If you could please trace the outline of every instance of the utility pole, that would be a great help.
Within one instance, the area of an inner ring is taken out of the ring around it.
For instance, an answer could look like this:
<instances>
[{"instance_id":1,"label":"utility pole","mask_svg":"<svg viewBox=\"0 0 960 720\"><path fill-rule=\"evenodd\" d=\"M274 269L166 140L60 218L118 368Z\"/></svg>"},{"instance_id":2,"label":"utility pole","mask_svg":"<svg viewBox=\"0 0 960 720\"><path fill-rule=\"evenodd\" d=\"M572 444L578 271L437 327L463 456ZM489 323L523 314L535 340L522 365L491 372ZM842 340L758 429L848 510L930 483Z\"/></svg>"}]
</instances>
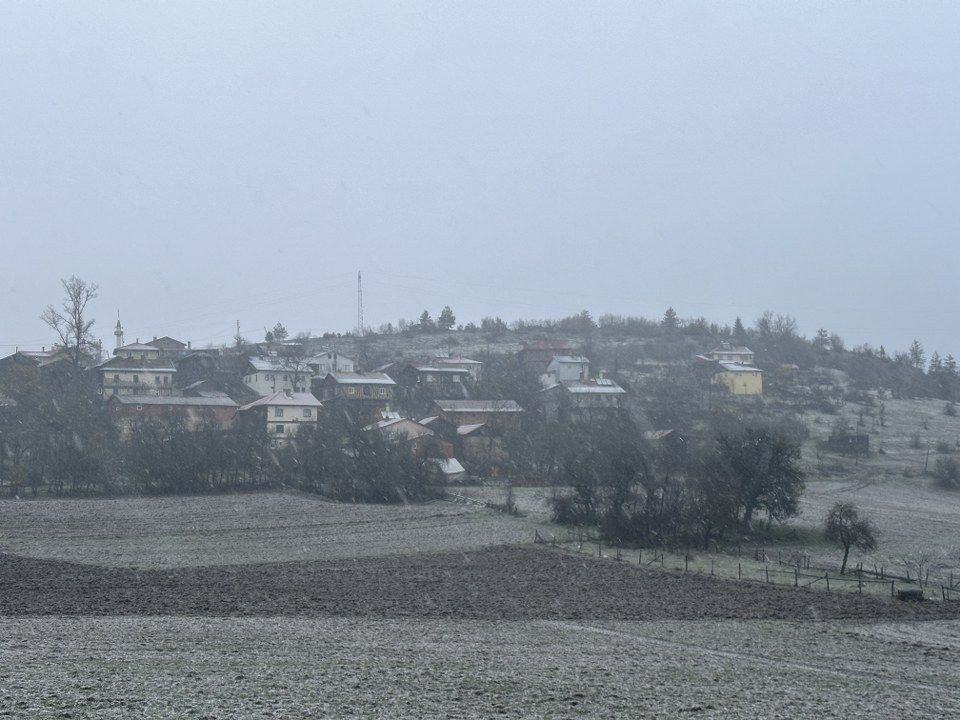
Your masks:
<instances>
[{"instance_id":1,"label":"utility pole","mask_svg":"<svg viewBox=\"0 0 960 720\"><path fill-rule=\"evenodd\" d=\"M363 304L362 289L362 278L361 273L358 269L357 304L357 321L358 333L361 338L364 334Z\"/></svg>"}]
</instances>

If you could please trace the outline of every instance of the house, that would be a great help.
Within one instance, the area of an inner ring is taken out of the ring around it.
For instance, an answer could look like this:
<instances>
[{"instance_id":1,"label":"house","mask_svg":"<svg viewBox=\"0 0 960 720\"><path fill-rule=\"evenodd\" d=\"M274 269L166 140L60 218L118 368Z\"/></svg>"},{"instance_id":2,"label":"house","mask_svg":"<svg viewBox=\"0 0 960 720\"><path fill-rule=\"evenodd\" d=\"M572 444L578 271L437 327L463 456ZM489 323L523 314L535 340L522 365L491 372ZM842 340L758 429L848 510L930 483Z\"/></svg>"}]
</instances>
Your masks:
<instances>
[{"instance_id":1,"label":"house","mask_svg":"<svg viewBox=\"0 0 960 720\"><path fill-rule=\"evenodd\" d=\"M575 349L567 342L544 341L526 344L517 354L520 365L526 370L540 375L546 372L550 363L555 356L572 356L577 354Z\"/></svg>"},{"instance_id":2,"label":"house","mask_svg":"<svg viewBox=\"0 0 960 720\"><path fill-rule=\"evenodd\" d=\"M400 390L407 395L418 393L424 393L430 398L468 398L469 394L466 385L471 379L469 370L456 367L417 365L408 364L399 367L395 366L391 370L391 376L396 382Z\"/></svg>"},{"instance_id":3,"label":"house","mask_svg":"<svg viewBox=\"0 0 960 720\"><path fill-rule=\"evenodd\" d=\"M434 458L429 460L434 469L434 475L437 480L446 483L462 482L466 477L466 471L462 464L455 458Z\"/></svg>"},{"instance_id":4,"label":"house","mask_svg":"<svg viewBox=\"0 0 960 720\"><path fill-rule=\"evenodd\" d=\"M300 428L305 424L316 425L322 403L310 393L280 390L239 408L239 413L245 422L255 423L260 427L265 427L270 436L279 444L296 435Z\"/></svg>"},{"instance_id":5,"label":"house","mask_svg":"<svg viewBox=\"0 0 960 720\"><path fill-rule=\"evenodd\" d=\"M324 402L341 403L352 411L356 417L374 419L394 401L396 385L395 381L384 373L373 372L365 373L351 372L328 373L323 379L314 381L314 390Z\"/></svg>"},{"instance_id":6,"label":"house","mask_svg":"<svg viewBox=\"0 0 960 720\"><path fill-rule=\"evenodd\" d=\"M487 465L501 462L509 458L504 448L502 435L497 429L485 423L474 424L462 425L457 428L458 439L464 460L471 464L482 465Z\"/></svg>"},{"instance_id":7,"label":"house","mask_svg":"<svg viewBox=\"0 0 960 720\"><path fill-rule=\"evenodd\" d=\"M115 395L137 395L172 396L174 392L174 383L176 375L176 368L170 360L160 358L155 355L151 357L136 358L123 356L116 356L99 364L96 369L100 379L100 393L106 400ZM151 349L158 352L156 348Z\"/></svg>"},{"instance_id":8,"label":"house","mask_svg":"<svg viewBox=\"0 0 960 720\"><path fill-rule=\"evenodd\" d=\"M541 391L545 417L549 420L572 421L590 421L622 410L626 391L613 380L601 377L590 380L576 380L557 383Z\"/></svg>"},{"instance_id":9,"label":"house","mask_svg":"<svg viewBox=\"0 0 960 720\"><path fill-rule=\"evenodd\" d=\"M542 380L546 386L561 382L589 379L590 363L588 358L578 355L559 355L553 357Z\"/></svg>"},{"instance_id":10,"label":"house","mask_svg":"<svg viewBox=\"0 0 960 720\"><path fill-rule=\"evenodd\" d=\"M242 374L243 383L262 397L285 391L297 393L310 392L313 375L306 364L292 363L278 356L268 356L266 357L249 357Z\"/></svg>"},{"instance_id":11,"label":"house","mask_svg":"<svg viewBox=\"0 0 960 720\"><path fill-rule=\"evenodd\" d=\"M437 367L452 367L468 371L472 382L476 383L481 380L482 374L483 363L484 362L444 352L438 352L428 364Z\"/></svg>"},{"instance_id":12,"label":"house","mask_svg":"<svg viewBox=\"0 0 960 720\"><path fill-rule=\"evenodd\" d=\"M736 346L724 341L721 345L702 356L710 360L727 363L738 363L746 365L753 365L755 358L755 354L748 348L744 346Z\"/></svg>"},{"instance_id":13,"label":"house","mask_svg":"<svg viewBox=\"0 0 960 720\"><path fill-rule=\"evenodd\" d=\"M439 417L459 427L465 425L486 423L498 427L515 427L523 412L521 407L515 400L465 400L439 399L434 401Z\"/></svg>"},{"instance_id":14,"label":"house","mask_svg":"<svg viewBox=\"0 0 960 720\"><path fill-rule=\"evenodd\" d=\"M167 424L177 421L183 422L187 430L196 430L206 422L213 421L222 429L227 429L233 425L238 409L238 404L226 396L210 397L202 397L113 394L108 401L108 410L111 416L122 432L127 433L138 422L152 420Z\"/></svg>"},{"instance_id":15,"label":"house","mask_svg":"<svg viewBox=\"0 0 960 720\"><path fill-rule=\"evenodd\" d=\"M438 438L433 430L409 418L390 417L364 427L366 431L376 431L390 441L408 443L413 453L418 456L427 455L453 458L453 444Z\"/></svg>"},{"instance_id":16,"label":"house","mask_svg":"<svg viewBox=\"0 0 960 720\"><path fill-rule=\"evenodd\" d=\"M763 371L758 368L738 363L717 362L712 369L710 376L710 382L715 385L724 386L732 394L742 396L758 396L763 394Z\"/></svg>"},{"instance_id":17,"label":"house","mask_svg":"<svg viewBox=\"0 0 960 720\"><path fill-rule=\"evenodd\" d=\"M191 350L190 343L184 343L168 336L164 336L159 338L155 336L151 342L145 344L158 348L160 352L159 356L164 358L173 359L177 359L187 352Z\"/></svg>"},{"instance_id":18,"label":"house","mask_svg":"<svg viewBox=\"0 0 960 720\"><path fill-rule=\"evenodd\" d=\"M347 372L351 373L356 371L356 363L354 359L348 356L341 354L334 350L324 350L316 354L306 360L306 364L314 376L320 378L325 377L328 373Z\"/></svg>"}]
</instances>

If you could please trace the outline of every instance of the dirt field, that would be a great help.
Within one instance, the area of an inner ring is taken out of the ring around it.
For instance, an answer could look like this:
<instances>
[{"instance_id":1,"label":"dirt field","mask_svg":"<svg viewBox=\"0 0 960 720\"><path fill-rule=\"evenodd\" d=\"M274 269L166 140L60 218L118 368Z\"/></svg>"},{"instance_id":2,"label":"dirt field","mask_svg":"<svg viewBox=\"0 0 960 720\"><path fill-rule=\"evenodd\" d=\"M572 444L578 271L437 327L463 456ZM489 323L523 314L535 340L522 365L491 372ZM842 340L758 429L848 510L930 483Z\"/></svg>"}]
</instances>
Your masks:
<instances>
[{"instance_id":1,"label":"dirt field","mask_svg":"<svg viewBox=\"0 0 960 720\"><path fill-rule=\"evenodd\" d=\"M0 716L93 718L438 717L849 717L870 716L951 717L960 711L960 606L898 604L880 598L733 582L567 555L553 549L502 544L528 541L540 518L514 519L485 510L446 503L396 508L335 505L296 495L272 494L206 498L0 503L0 707ZM522 497L533 508L544 499L533 490Z\"/></svg>"},{"instance_id":2,"label":"dirt field","mask_svg":"<svg viewBox=\"0 0 960 720\"><path fill-rule=\"evenodd\" d=\"M326 561L147 570L111 568L0 555L0 615L260 615L498 619L773 619L888 618L907 619L960 618L960 604L896 603L872 596L822 592L716 579L700 575L668 572L571 556L551 549L504 547L479 551Z\"/></svg>"},{"instance_id":3,"label":"dirt field","mask_svg":"<svg viewBox=\"0 0 960 720\"><path fill-rule=\"evenodd\" d=\"M22 501L0 499L0 551L30 556L115 566L170 567L324 559L481 548L505 543L530 542L534 532L529 522L480 508L443 502L403 506L352 505L327 502L306 494L262 493L242 495L142 498Z\"/></svg>"},{"instance_id":4,"label":"dirt field","mask_svg":"<svg viewBox=\"0 0 960 720\"><path fill-rule=\"evenodd\" d=\"M921 634L897 624L746 622L627 622L304 619L131 617L127 618L31 618L0 621L0 714L19 717L124 718L261 718L372 717L529 718L608 717L811 718L889 717L948 718L960 713L960 624L924 623Z\"/></svg>"}]
</instances>

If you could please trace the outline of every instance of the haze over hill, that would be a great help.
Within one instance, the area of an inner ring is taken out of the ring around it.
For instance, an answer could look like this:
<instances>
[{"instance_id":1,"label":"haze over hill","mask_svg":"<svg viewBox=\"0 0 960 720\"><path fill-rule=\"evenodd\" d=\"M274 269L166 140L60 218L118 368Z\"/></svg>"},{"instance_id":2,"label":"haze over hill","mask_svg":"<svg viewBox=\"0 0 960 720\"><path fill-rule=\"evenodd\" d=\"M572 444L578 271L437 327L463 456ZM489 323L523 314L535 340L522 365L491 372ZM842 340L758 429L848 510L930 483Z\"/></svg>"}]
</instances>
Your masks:
<instances>
[{"instance_id":1,"label":"haze over hill","mask_svg":"<svg viewBox=\"0 0 960 720\"><path fill-rule=\"evenodd\" d=\"M94 313L105 336L118 308L132 334L169 333L201 343L227 341L238 318L251 338L280 318L293 330L348 330L355 325L355 272L364 270L367 323L374 326L451 304L463 322L483 317L560 317L583 309L657 316L670 304L684 317L751 321L766 309L794 314L807 336L823 325L848 341L905 349L914 337L941 353L960 350L951 306L960 262L955 196L960 108L956 68L960 9L955 5L834 4L830 5L631 3L584 8L551 4L347 4L111 5L109 13L88 4L45 5L9 3L0 6L0 157L0 236L7 251L0 292L4 345L38 346L52 341L37 316L59 294L58 278L76 273L103 286Z\"/></svg>"}]
</instances>

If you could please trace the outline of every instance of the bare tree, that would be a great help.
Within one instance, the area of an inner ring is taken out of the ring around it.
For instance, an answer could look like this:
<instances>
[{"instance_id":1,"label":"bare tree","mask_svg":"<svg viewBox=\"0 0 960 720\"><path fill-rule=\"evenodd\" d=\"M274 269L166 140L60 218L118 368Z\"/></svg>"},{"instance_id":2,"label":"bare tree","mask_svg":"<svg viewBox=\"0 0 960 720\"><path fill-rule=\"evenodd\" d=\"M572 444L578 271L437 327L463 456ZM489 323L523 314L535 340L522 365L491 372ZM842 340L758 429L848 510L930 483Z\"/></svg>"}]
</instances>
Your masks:
<instances>
[{"instance_id":1,"label":"bare tree","mask_svg":"<svg viewBox=\"0 0 960 720\"><path fill-rule=\"evenodd\" d=\"M50 304L40 317L57 335L61 345L69 352L74 368L80 367L81 361L87 354L88 349L96 347L97 343L90 332L95 320L87 317L87 304L98 296L98 284L90 283L76 276L72 276L68 279L61 280L64 296L60 311Z\"/></svg>"},{"instance_id":2,"label":"bare tree","mask_svg":"<svg viewBox=\"0 0 960 720\"><path fill-rule=\"evenodd\" d=\"M852 503L838 502L833 506L828 515L825 524L825 533L828 539L832 540L840 545L843 551L841 574L845 572L851 547L855 547L862 552L869 552L878 548L877 532L871 520L866 517L861 517L858 510Z\"/></svg>"}]
</instances>

